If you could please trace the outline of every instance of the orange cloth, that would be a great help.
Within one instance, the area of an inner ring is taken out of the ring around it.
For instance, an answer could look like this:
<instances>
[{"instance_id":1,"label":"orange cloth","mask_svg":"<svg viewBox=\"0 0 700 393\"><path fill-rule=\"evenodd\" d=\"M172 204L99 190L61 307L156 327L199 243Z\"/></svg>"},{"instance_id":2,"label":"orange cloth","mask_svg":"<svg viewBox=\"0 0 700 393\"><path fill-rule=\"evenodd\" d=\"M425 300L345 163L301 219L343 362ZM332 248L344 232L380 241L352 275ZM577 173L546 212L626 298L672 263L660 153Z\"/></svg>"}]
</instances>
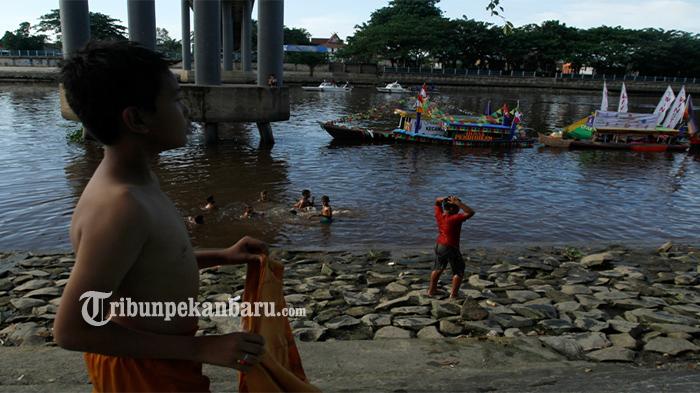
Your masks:
<instances>
[{"instance_id":1,"label":"orange cloth","mask_svg":"<svg viewBox=\"0 0 700 393\"><path fill-rule=\"evenodd\" d=\"M110 356L85 352L84 357L94 392L209 392L209 379L202 374L202 363L180 360L142 359Z\"/></svg>"},{"instance_id":2,"label":"orange cloth","mask_svg":"<svg viewBox=\"0 0 700 393\"><path fill-rule=\"evenodd\" d=\"M259 364L255 366L247 373L239 373L239 392L319 392L321 391L309 383L303 369L301 359L287 317L281 316L267 317L242 317L243 331L260 334L265 340L265 352ZM275 313L286 307L283 292L283 264L266 258L261 258L260 264L248 264L245 287L243 297L244 302L270 302L275 304Z\"/></svg>"}]
</instances>

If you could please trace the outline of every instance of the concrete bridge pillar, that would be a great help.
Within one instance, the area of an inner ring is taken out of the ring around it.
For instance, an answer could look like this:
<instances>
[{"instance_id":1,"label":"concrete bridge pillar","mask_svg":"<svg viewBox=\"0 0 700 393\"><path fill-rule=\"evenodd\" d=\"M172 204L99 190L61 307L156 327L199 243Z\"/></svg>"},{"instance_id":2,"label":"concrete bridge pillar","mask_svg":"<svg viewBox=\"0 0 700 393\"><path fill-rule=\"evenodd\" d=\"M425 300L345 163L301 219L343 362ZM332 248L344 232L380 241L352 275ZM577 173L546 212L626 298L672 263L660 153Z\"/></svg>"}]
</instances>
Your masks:
<instances>
[{"instance_id":1,"label":"concrete bridge pillar","mask_svg":"<svg viewBox=\"0 0 700 393\"><path fill-rule=\"evenodd\" d=\"M155 8L155 0L127 0L129 39L138 43L154 51L156 47L156 31Z\"/></svg>"},{"instance_id":2,"label":"concrete bridge pillar","mask_svg":"<svg viewBox=\"0 0 700 393\"><path fill-rule=\"evenodd\" d=\"M221 0L194 0L195 40L195 85L221 85L221 61L220 57L221 41ZM218 139L218 127L216 123L205 123L205 138L208 143L215 143Z\"/></svg>"},{"instance_id":3,"label":"concrete bridge pillar","mask_svg":"<svg viewBox=\"0 0 700 393\"><path fill-rule=\"evenodd\" d=\"M60 0L59 4L62 35L63 54L63 58L67 59L72 56L75 52L83 47L90 40L90 28L88 0Z\"/></svg>"},{"instance_id":4,"label":"concrete bridge pillar","mask_svg":"<svg viewBox=\"0 0 700 393\"><path fill-rule=\"evenodd\" d=\"M242 11L241 36L241 44L240 48L241 56L241 69L245 72L252 72L252 19L251 21L252 7L251 0L244 0Z\"/></svg>"},{"instance_id":5,"label":"concrete bridge pillar","mask_svg":"<svg viewBox=\"0 0 700 393\"><path fill-rule=\"evenodd\" d=\"M190 26L190 0L181 0L181 18L182 40L181 38L182 46L182 69L188 71L192 69L191 47L190 34L191 29Z\"/></svg>"},{"instance_id":6,"label":"concrete bridge pillar","mask_svg":"<svg viewBox=\"0 0 700 393\"><path fill-rule=\"evenodd\" d=\"M257 80L259 86L267 86L267 82L270 75L273 75L277 80L277 86L271 88L283 87L283 50L284 0L260 0L258 6L258 56L257 60L258 68ZM260 134L262 144L269 145L274 144L274 139L271 127L269 123L258 123L258 127Z\"/></svg>"},{"instance_id":7,"label":"concrete bridge pillar","mask_svg":"<svg viewBox=\"0 0 700 393\"><path fill-rule=\"evenodd\" d=\"M232 11L233 8L230 0L222 0L222 23L223 45L223 69L227 71L233 70L233 60L234 38L233 18Z\"/></svg>"}]
</instances>

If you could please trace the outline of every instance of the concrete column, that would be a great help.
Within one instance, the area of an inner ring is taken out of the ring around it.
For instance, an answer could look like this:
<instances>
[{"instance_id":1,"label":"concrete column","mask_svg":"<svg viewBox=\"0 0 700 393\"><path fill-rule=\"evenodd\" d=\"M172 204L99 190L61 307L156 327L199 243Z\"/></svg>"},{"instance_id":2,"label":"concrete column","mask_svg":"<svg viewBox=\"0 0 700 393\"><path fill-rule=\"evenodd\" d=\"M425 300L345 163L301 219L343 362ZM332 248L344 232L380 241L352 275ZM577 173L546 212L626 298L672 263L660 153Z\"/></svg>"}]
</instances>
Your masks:
<instances>
[{"instance_id":1,"label":"concrete column","mask_svg":"<svg viewBox=\"0 0 700 393\"><path fill-rule=\"evenodd\" d=\"M270 75L274 75L277 80L277 87L283 86L283 53L284 0L260 0L258 7L258 51L257 58L258 72L257 77L258 85L263 86L267 86L267 80ZM274 138L271 127L269 123L257 123L261 144L266 145L270 145L274 144Z\"/></svg>"},{"instance_id":2,"label":"concrete column","mask_svg":"<svg viewBox=\"0 0 700 393\"><path fill-rule=\"evenodd\" d=\"M194 0L195 40L194 53L195 51L195 83L198 85L221 85L221 59L220 54L221 44L221 0ZM205 123L205 138L208 143L215 143L218 139L218 125L215 123Z\"/></svg>"},{"instance_id":3,"label":"concrete column","mask_svg":"<svg viewBox=\"0 0 700 393\"><path fill-rule=\"evenodd\" d=\"M259 85L263 86L267 86L267 80L270 74L273 74L276 78L280 87L283 85L283 52L284 0L260 0L258 6L258 52L257 56L258 72L257 80Z\"/></svg>"},{"instance_id":4,"label":"concrete column","mask_svg":"<svg viewBox=\"0 0 700 393\"><path fill-rule=\"evenodd\" d=\"M138 43L152 50L156 49L156 31L155 8L155 0L127 0L128 18L128 23L129 39Z\"/></svg>"},{"instance_id":5,"label":"concrete column","mask_svg":"<svg viewBox=\"0 0 700 393\"><path fill-rule=\"evenodd\" d=\"M189 0L181 0L181 14L182 42L182 65L183 69L188 71L192 69L191 49L190 34L191 29L190 26L190 11Z\"/></svg>"},{"instance_id":6,"label":"concrete column","mask_svg":"<svg viewBox=\"0 0 700 393\"><path fill-rule=\"evenodd\" d=\"M243 7L243 11L241 27L241 44L240 48L241 54L241 71L248 72L252 71L252 22L251 18L252 8L251 0L244 0Z\"/></svg>"},{"instance_id":7,"label":"concrete column","mask_svg":"<svg viewBox=\"0 0 700 393\"><path fill-rule=\"evenodd\" d=\"M62 34L63 56L65 60L71 57L75 52L83 47L90 40L90 28L88 0L60 0L59 4L60 10L60 17Z\"/></svg>"},{"instance_id":8,"label":"concrete column","mask_svg":"<svg viewBox=\"0 0 700 393\"><path fill-rule=\"evenodd\" d=\"M222 0L222 23L223 45L223 69L230 72L233 68L234 31L233 26L232 3L228 0Z\"/></svg>"}]
</instances>

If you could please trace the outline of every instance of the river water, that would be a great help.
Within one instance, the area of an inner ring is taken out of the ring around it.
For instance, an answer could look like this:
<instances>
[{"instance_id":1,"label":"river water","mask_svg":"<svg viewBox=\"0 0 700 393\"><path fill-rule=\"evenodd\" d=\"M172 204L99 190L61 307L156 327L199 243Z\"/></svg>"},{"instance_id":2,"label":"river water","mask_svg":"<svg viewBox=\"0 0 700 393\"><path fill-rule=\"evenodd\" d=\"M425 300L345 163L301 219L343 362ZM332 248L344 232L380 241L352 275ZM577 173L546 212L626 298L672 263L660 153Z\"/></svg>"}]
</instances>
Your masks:
<instances>
[{"instance_id":1,"label":"river water","mask_svg":"<svg viewBox=\"0 0 700 393\"><path fill-rule=\"evenodd\" d=\"M684 154L551 150L540 147L505 152L444 146L395 144L342 146L335 144L316 122L377 107L392 107L397 98L360 87L348 94L304 92L295 86L291 90L291 120L273 125L277 143L272 150L259 149L257 130L249 125L226 126L221 132L223 142L214 146L205 146L202 133L194 133L186 147L162 154L153 164L162 186L184 216L200 214L206 197L214 194L220 209L205 215L205 224L191 229L194 244L200 247L226 247L247 233L279 246L294 248L352 249L376 247L405 248L430 247L436 234L432 205L435 197L455 193L476 210L476 217L464 224L462 244L496 245L511 243L553 242L658 241L674 238L695 238L700 208L700 161ZM98 146L69 143L65 134L79 126L60 117L58 91L51 86L5 85L0 88L0 250L69 249L68 232L73 207L103 154ZM488 101L514 103L519 100L529 126L541 131L562 126L589 113L600 103L599 93L543 90L455 88L442 90L441 101L476 112ZM289 214L288 209L303 188L309 188L319 201L322 194L329 195L337 217L332 225L321 225L317 220ZM659 97L632 96L630 111L650 112ZM239 218L245 204L252 204L266 216L253 220ZM272 201L264 204L255 203L260 190L267 190Z\"/></svg>"}]
</instances>

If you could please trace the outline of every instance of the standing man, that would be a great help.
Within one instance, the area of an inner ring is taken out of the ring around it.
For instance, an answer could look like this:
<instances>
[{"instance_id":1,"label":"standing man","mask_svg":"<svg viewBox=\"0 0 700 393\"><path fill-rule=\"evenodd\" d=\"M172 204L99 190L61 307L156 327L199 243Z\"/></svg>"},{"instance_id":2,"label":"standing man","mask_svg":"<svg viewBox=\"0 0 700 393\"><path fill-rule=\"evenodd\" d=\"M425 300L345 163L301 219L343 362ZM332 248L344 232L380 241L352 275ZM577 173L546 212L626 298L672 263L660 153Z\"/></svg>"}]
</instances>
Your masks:
<instances>
[{"instance_id":1,"label":"standing man","mask_svg":"<svg viewBox=\"0 0 700 393\"><path fill-rule=\"evenodd\" d=\"M457 299L463 278L465 269L465 264L459 248L462 223L472 217L476 212L455 196L437 198L435 202L435 216L438 227L439 235L436 242L434 267L431 274L428 292L428 296L433 296L437 288L437 284L440 276L449 262L453 276L450 299ZM460 209L464 212L459 214Z\"/></svg>"}]
</instances>

